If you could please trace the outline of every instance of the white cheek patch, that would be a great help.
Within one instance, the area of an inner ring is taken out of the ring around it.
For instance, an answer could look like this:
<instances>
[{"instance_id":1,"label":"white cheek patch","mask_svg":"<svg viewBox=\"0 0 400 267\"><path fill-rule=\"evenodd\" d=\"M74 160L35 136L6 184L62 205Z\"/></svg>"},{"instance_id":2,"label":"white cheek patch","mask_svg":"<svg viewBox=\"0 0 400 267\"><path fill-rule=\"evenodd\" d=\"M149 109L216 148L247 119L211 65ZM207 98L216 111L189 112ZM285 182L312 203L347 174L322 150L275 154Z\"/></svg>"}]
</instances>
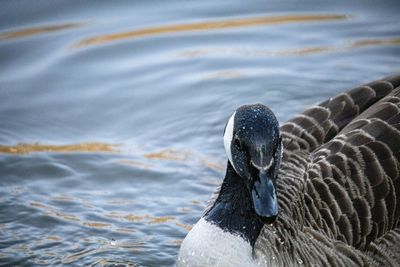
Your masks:
<instances>
[{"instance_id":1,"label":"white cheek patch","mask_svg":"<svg viewBox=\"0 0 400 267\"><path fill-rule=\"evenodd\" d=\"M235 168L234 164L233 163L231 149L231 144L233 139L234 121L236 110L229 119L225 129L224 138L224 147L229 160L233 167Z\"/></svg>"}]
</instances>

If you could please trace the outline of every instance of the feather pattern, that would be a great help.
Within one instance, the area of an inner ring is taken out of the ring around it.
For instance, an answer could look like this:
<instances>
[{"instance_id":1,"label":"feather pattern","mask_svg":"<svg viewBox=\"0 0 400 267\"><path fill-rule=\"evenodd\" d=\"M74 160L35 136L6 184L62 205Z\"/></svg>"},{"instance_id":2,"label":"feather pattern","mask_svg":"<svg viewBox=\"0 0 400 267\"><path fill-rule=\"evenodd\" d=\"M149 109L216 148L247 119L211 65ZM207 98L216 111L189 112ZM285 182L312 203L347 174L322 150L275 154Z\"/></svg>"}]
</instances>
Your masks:
<instances>
[{"instance_id":1,"label":"feather pattern","mask_svg":"<svg viewBox=\"0 0 400 267\"><path fill-rule=\"evenodd\" d=\"M319 266L333 265L338 266L360 265L364 266L398 266L400 262L400 181L399 177L400 143L400 75L385 78L347 91L306 110L284 124L280 128L284 150L281 167L277 181L277 187L280 212L277 222L273 225L265 225L255 245L255 256L269 265L278 266L291 266L306 263Z\"/></svg>"}]
</instances>

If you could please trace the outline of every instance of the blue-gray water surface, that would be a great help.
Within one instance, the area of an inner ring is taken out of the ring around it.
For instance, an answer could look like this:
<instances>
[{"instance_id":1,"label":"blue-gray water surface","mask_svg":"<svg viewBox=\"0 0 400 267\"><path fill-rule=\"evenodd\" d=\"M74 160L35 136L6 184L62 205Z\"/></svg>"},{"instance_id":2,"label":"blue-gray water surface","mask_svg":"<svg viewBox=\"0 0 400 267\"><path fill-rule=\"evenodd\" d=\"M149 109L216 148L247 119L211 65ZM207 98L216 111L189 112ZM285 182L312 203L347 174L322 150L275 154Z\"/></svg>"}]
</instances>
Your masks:
<instances>
[{"instance_id":1,"label":"blue-gray water surface","mask_svg":"<svg viewBox=\"0 0 400 267\"><path fill-rule=\"evenodd\" d=\"M281 123L306 107L354 86L400 71L400 5L394 1L207 1L1 1L0 13L0 265L81 265L103 266L116 264L139 266L170 266L174 264L182 240L192 225L199 219L209 197L223 177L226 159L223 149L222 135L227 118L238 106L248 103L265 103L275 112Z\"/></svg>"}]
</instances>

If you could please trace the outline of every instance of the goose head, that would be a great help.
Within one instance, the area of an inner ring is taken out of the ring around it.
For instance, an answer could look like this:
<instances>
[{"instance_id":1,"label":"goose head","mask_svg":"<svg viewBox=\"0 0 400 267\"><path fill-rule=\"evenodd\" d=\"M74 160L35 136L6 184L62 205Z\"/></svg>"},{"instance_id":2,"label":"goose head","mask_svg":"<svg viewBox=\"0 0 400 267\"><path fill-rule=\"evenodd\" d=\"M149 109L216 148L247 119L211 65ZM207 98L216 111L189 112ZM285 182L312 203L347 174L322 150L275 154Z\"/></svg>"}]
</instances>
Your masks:
<instances>
[{"instance_id":1,"label":"goose head","mask_svg":"<svg viewBox=\"0 0 400 267\"><path fill-rule=\"evenodd\" d=\"M238 175L245 183L255 212L260 220L264 223L273 223L278 215L278 205L276 189L276 181L282 155L282 145L279 130L279 124L273 112L267 107L261 104L240 106L231 116L226 125L224 133L224 147L230 164Z\"/></svg>"},{"instance_id":2,"label":"goose head","mask_svg":"<svg viewBox=\"0 0 400 267\"><path fill-rule=\"evenodd\" d=\"M257 266L253 257L253 248L264 224L274 222L278 215L277 187L277 176L280 166L282 154L282 147L278 122L272 111L265 106L260 104L241 106L231 115L226 125L224 133L224 145L228 159L226 174L220 188L203 215L183 240L178 257L177 266Z\"/></svg>"}]
</instances>

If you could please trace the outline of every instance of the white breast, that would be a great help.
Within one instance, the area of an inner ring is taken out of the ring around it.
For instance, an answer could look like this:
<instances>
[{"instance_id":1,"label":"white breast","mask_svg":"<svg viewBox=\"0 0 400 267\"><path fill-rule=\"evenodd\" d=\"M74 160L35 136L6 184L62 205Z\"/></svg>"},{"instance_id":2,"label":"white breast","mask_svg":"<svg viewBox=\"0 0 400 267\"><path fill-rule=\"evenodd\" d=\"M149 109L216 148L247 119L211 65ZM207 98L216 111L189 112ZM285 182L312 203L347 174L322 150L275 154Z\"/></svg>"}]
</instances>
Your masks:
<instances>
[{"instance_id":1,"label":"white breast","mask_svg":"<svg viewBox=\"0 0 400 267\"><path fill-rule=\"evenodd\" d=\"M252 249L250 243L244 240L241 236L224 231L220 228L201 218L188 234L182 243L177 263L177 267L188 266L192 267L203 266L216 266L223 267L227 266L231 267L238 266L256 266L256 265L252 257Z\"/></svg>"}]
</instances>

